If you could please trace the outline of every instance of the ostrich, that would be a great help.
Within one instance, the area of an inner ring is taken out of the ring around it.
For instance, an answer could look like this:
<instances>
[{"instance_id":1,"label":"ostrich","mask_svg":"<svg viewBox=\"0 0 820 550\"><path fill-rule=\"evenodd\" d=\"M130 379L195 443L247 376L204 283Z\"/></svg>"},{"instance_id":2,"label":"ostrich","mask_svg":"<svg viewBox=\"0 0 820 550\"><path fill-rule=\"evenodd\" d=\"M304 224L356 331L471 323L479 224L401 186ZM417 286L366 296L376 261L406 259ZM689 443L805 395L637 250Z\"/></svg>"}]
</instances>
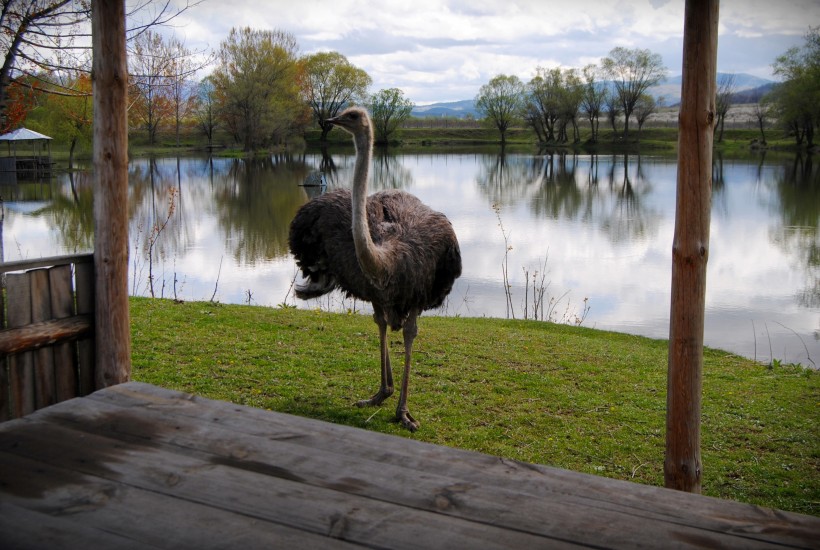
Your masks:
<instances>
[{"instance_id":1,"label":"ostrich","mask_svg":"<svg viewBox=\"0 0 820 550\"><path fill-rule=\"evenodd\" d=\"M356 150L352 190L340 189L328 192L310 201L300 208L290 225L289 246L306 281L295 286L295 295L303 300L318 297L338 288L348 295L371 303L380 338L381 386L371 398L358 401L357 406L378 406L394 392L386 329L403 330L404 348L404 373L396 413L396 420L412 432L420 426L410 413L407 405L412 346L417 333L417 319L422 311L439 307L451 290L454 282L461 274L460 248L454 231L446 216L429 208L413 195L397 190L384 190L367 197L367 181L373 141L372 126L366 110L353 106L329 121L352 135Z\"/></svg>"}]
</instances>

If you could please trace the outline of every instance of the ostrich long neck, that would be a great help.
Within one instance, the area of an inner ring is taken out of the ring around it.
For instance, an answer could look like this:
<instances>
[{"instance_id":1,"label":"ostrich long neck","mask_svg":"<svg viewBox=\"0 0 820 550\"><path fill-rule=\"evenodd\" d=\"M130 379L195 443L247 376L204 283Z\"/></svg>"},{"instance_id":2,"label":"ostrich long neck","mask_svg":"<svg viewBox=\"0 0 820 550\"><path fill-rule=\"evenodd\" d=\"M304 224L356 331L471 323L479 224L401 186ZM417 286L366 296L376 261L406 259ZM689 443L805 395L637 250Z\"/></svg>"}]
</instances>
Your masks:
<instances>
[{"instance_id":1,"label":"ostrich long neck","mask_svg":"<svg viewBox=\"0 0 820 550\"><path fill-rule=\"evenodd\" d=\"M372 152L372 138L370 131L354 134L354 142L356 149L356 159L354 167L352 199L352 231L357 258L362 270L369 279L377 285L384 281L384 267L381 252L373 242L370 233L366 210L368 173Z\"/></svg>"}]
</instances>

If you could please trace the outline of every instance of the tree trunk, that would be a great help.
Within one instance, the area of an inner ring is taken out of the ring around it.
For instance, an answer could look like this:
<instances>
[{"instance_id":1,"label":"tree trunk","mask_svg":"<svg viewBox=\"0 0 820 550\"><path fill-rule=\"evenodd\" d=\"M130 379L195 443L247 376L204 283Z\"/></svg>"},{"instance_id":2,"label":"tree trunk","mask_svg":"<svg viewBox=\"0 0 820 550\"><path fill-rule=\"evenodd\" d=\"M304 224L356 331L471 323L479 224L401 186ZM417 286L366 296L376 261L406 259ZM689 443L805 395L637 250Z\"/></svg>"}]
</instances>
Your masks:
<instances>
[{"instance_id":1,"label":"tree trunk","mask_svg":"<svg viewBox=\"0 0 820 550\"><path fill-rule=\"evenodd\" d=\"M125 40L125 8L123 0L92 3L92 16L94 135L93 141L95 244L94 250L96 311L95 324L96 348L96 387L101 388L128 381L131 370L130 319L128 298L127 171L127 75Z\"/></svg>"},{"instance_id":2,"label":"tree trunk","mask_svg":"<svg viewBox=\"0 0 820 550\"><path fill-rule=\"evenodd\" d=\"M708 256L711 200L713 129L715 114L716 65L719 0L687 0L685 6L683 52L683 73L679 130L679 148L676 213L673 248L671 306L667 390L665 485L669 488L699 493L701 489L700 429L706 270Z\"/></svg>"}]
</instances>

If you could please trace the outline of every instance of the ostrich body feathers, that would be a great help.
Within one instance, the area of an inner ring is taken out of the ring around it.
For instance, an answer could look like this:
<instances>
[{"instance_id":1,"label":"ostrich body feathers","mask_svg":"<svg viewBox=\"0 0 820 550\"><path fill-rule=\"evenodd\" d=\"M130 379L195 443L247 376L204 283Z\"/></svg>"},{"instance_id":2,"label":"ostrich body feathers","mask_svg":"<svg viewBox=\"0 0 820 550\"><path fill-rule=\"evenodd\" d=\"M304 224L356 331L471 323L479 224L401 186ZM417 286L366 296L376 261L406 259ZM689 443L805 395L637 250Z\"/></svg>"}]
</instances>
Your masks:
<instances>
[{"instance_id":1,"label":"ostrich body feathers","mask_svg":"<svg viewBox=\"0 0 820 550\"><path fill-rule=\"evenodd\" d=\"M454 231L446 216L429 208L414 196L403 191L391 190L377 192L367 198L366 209L370 234L387 267L385 280L373 280L362 271L356 255L352 231L352 215L351 192L346 189L337 189L313 199L300 209L290 226L289 246L306 281L295 288L297 297L304 299L314 298L338 288L348 296L372 303L384 312L387 322L394 331L401 327L411 310L421 311L441 307L461 271L460 250Z\"/></svg>"}]
</instances>

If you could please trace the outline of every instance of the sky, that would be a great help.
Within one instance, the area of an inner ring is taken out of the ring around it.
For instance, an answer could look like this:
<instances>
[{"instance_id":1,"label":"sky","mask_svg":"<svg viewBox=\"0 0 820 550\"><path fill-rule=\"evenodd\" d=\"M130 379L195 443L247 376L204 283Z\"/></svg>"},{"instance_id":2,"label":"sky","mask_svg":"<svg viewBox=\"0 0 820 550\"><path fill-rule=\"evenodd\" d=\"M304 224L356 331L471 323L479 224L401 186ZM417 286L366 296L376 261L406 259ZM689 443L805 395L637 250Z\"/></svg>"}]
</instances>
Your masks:
<instances>
[{"instance_id":1,"label":"sky","mask_svg":"<svg viewBox=\"0 0 820 550\"><path fill-rule=\"evenodd\" d=\"M174 32L192 50L216 51L233 27L286 31L295 36L302 54L336 50L373 78L371 92L396 87L417 105L474 98L482 85L498 74L514 74L527 83L538 68L580 68L591 63L598 63L615 47L642 48L661 55L671 77L681 73L684 0L245 0L206 0L179 16L166 32ZM722 0L720 8L718 71L730 73L744 73L775 80L771 64L790 47L802 45L809 26L820 26L820 0Z\"/></svg>"}]
</instances>

